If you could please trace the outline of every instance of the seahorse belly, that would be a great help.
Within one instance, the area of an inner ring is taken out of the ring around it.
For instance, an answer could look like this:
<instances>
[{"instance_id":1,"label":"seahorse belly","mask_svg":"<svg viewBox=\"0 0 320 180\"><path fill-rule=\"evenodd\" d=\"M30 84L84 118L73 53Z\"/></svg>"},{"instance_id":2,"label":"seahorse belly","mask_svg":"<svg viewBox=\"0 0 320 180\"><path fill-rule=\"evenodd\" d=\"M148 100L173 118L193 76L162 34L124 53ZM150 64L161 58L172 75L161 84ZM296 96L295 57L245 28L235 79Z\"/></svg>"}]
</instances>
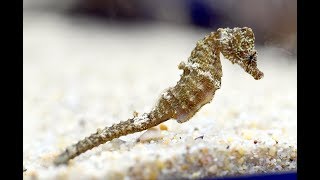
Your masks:
<instances>
[{"instance_id":1,"label":"seahorse belly","mask_svg":"<svg viewBox=\"0 0 320 180\"><path fill-rule=\"evenodd\" d=\"M195 113L199 111L202 106L210 102L213 98L214 94L217 89L214 85L214 79L210 73L203 73L200 69L195 69L191 70L190 69L190 74L183 76L177 84L172 90L172 94L179 100L178 105L173 108L176 110L176 117L174 117L179 123L183 123L190 119Z\"/></svg>"}]
</instances>

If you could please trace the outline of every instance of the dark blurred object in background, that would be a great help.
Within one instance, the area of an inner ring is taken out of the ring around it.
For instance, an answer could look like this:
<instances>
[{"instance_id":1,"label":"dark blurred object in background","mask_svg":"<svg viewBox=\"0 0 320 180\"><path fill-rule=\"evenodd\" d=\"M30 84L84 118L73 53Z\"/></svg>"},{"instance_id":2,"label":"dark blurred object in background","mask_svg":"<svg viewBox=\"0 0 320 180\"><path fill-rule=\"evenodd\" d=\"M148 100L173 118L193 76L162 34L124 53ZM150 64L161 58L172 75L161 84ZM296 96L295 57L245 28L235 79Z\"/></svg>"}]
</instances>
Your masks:
<instances>
[{"instance_id":1,"label":"dark blurred object in background","mask_svg":"<svg viewBox=\"0 0 320 180\"><path fill-rule=\"evenodd\" d=\"M213 29L221 27L247 26L253 28L256 35L257 43L262 45L275 47L285 51L292 55L296 55L297 45L297 0L243 0L239 1L235 0L221 0L217 1L211 0L163 0L159 1L141 0L79 0L51 1L48 0L39 2L35 0L24 0L24 11L39 11L43 10L47 11L67 13L69 15L77 16L81 15L97 17L110 21L123 21L133 23L139 21L163 21L176 24L186 24Z\"/></svg>"}]
</instances>

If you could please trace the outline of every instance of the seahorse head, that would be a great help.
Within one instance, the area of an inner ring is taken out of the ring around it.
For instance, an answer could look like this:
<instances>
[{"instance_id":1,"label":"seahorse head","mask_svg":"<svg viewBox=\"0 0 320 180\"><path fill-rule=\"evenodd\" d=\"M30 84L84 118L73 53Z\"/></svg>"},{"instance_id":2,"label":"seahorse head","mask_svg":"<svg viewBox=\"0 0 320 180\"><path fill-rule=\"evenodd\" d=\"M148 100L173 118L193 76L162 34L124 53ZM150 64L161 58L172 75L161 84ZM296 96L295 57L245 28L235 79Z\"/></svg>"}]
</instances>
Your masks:
<instances>
[{"instance_id":1,"label":"seahorse head","mask_svg":"<svg viewBox=\"0 0 320 180\"><path fill-rule=\"evenodd\" d=\"M263 73L257 67L257 52L254 45L255 39L254 33L253 33L252 29L247 27L241 28L232 28L234 29L226 28L221 28L217 30L219 35L221 52L225 58L229 59L233 63L239 64L245 71L253 76L257 80L263 78Z\"/></svg>"}]
</instances>

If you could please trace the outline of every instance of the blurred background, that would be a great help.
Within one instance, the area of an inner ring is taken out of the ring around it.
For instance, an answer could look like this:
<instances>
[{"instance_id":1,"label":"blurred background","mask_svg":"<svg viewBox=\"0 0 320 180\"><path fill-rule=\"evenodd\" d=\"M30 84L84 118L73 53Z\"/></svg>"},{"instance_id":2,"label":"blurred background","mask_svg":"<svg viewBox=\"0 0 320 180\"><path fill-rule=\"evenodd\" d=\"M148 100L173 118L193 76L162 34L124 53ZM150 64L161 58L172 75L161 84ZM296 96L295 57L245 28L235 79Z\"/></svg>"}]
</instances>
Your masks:
<instances>
[{"instance_id":1,"label":"blurred background","mask_svg":"<svg viewBox=\"0 0 320 180\"><path fill-rule=\"evenodd\" d=\"M23 0L23 146L24 166L27 170L24 177L31 179L65 179L66 174L70 175L70 179L76 179L80 176L90 179L113 179L106 175L123 171L129 165L136 166L135 157L150 152L162 155L162 151L156 151L145 149L141 150L139 144L127 151L111 152L104 150L104 154L94 150L83 155L69 168L52 168L50 162L56 153L72 143L102 127L127 119L135 111L141 113L148 112L165 88L176 85L181 73L177 67L180 62L187 60L197 41L218 28L244 26L252 28L255 35L259 69L265 73L263 80L255 81L239 67L233 66L229 61L221 60L223 71L222 87L214 98L214 102L207 105L193 118L197 120L179 124L174 121L168 121L168 128L186 138L196 127L205 132L207 144L214 144L228 136L242 143L242 133L247 129L261 135L257 138L267 135L282 137L278 146L280 152L290 153L282 142L293 149L292 154L296 153L297 84L296 80L297 24L297 0L128 0ZM296 168L295 161L268 159L260 167L269 171L292 170ZM135 146L139 133L120 138ZM166 155L171 155L168 150L176 150L176 144L170 144L164 151ZM149 144L158 150L162 149L161 143ZM251 166L251 159L241 159L244 164ZM245 173L257 171L255 169L243 171L239 165L239 172ZM274 139L269 138L271 144L267 144L268 149L273 148ZM152 159L159 156L154 154L144 157ZM273 168L274 162L281 163ZM101 147L108 148L108 143ZM221 173L226 173L222 167ZM265 157L266 152L260 156Z\"/></svg>"},{"instance_id":2,"label":"blurred background","mask_svg":"<svg viewBox=\"0 0 320 180\"><path fill-rule=\"evenodd\" d=\"M47 13L56 13L70 17L89 17L95 19L100 19L100 23L107 23L111 21L120 22L126 24L163 22L176 25L185 26L195 26L211 30L222 27L247 26L253 28L256 35L257 43L266 46L272 46L281 50L291 55L296 55L297 40L296 36L297 26L297 0L240 0L174 0L176 1L167 0L156 1L142 0L59 0L55 1L45 0L40 1L36 0L24 0L24 13L32 12Z\"/></svg>"}]
</instances>

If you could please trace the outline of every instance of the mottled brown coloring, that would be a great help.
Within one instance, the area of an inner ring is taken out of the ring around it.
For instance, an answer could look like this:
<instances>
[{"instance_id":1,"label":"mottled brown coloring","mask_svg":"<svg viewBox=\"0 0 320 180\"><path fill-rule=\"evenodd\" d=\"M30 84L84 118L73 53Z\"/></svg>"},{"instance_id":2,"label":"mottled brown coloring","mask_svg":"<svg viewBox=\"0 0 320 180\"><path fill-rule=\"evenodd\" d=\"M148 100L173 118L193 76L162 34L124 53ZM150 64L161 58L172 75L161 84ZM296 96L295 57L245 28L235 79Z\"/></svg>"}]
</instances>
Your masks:
<instances>
[{"instance_id":1,"label":"mottled brown coloring","mask_svg":"<svg viewBox=\"0 0 320 180\"><path fill-rule=\"evenodd\" d=\"M254 34L249 27L231 29L227 28L219 28L216 32L212 32L203 39L198 42L187 62L181 62L178 67L183 73L180 79L174 87L170 87L163 93L155 106L150 113L145 113L138 117L136 112L133 118L105 128L94 133L75 144L70 146L55 159L54 163L57 165L66 163L71 159L99 145L118 137L148 129L170 119L175 119L180 123L186 122L207 103L211 102L216 90L220 89L221 85L222 69L220 58L220 53L234 64L236 63L257 80L263 78L263 73L257 67L257 53L254 47Z\"/></svg>"}]
</instances>

